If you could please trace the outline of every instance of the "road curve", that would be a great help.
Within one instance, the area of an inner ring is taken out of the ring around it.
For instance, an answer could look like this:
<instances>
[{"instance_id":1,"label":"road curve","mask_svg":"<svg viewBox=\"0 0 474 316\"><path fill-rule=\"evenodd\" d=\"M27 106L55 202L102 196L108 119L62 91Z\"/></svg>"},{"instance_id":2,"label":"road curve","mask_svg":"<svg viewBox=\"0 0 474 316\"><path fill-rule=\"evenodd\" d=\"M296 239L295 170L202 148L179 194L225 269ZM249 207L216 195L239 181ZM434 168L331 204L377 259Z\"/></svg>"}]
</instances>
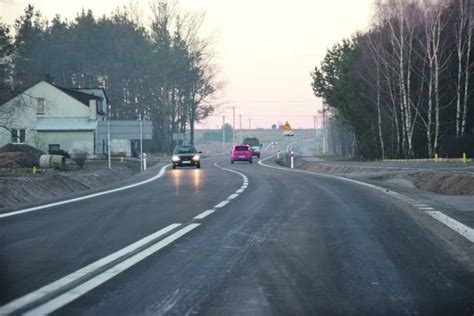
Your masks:
<instances>
[{"instance_id":1,"label":"road curve","mask_svg":"<svg viewBox=\"0 0 474 316\"><path fill-rule=\"evenodd\" d=\"M203 161L203 169L168 170L163 178L140 187L21 216L1 219L0 305L6 304L172 224L195 225L179 238L111 279L58 309L56 313L65 315L156 314L248 315L333 314L377 315L381 314L470 315L474 312L474 273L468 261L473 244L460 238L459 243L467 252L454 252L430 226L437 226L433 220L413 213L412 209L375 190L336 179L271 169L255 164L220 162L220 166L242 173L238 174L213 166L218 159ZM196 219L205 210L213 210L204 217Z\"/></svg>"}]
</instances>

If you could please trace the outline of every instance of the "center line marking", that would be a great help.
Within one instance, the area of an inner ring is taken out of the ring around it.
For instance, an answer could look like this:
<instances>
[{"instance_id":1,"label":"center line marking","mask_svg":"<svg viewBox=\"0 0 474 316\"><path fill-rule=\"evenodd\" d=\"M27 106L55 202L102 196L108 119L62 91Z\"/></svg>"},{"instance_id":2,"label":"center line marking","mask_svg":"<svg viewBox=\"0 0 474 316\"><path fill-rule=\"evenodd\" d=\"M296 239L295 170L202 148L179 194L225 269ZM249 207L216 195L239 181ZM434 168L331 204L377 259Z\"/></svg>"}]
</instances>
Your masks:
<instances>
[{"instance_id":1,"label":"center line marking","mask_svg":"<svg viewBox=\"0 0 474 316\"><path fill-rule=\"evenodd\" d=\"M216 207L213 208L221 208L228 204L229 202L230 201L226 200L221 202L214 206Z\"/></svg>"},{"instance_id":2,"label":"center line marking","mask_svg":"<svg viewBox=\"0 0 474 316\"><path fill-rule=\"evenodd\" d=\"M44 315L49 314L55 311L73 301L126 270L155 253L201 225L198 223L194 223L187 226L158 242L107 270L78 286L49 301L35 308L24 314L29 316L36 315Z\"/></svg>"},{"instance_id":3,"label":"center line marking","mask_svg":"<svg viewBox=\"0 0 474 316\"><path fill-rule=\"evenodd\" d=\"M240 195L238 194L233 194L229 196L228 199L234 199Z\"/></svg>"},{"instance_id":4,"label":"center line marking","mask_svg":"<svg viewBox=\"0 0 474 316\"><path fill-rule=\"evenodd\" d=\"M75 282L96 270L109 264L132 252L167 233L180 226L182 224L172 224L164 228L135 242L128 246L117 251L82 268L58 280L40 288L37 290L15 300L0 307L0 315L10 314L21 308L46 297L66 286Z\"/></svg>"},{"instance_id":5,"label":"center line marking","mask_svg":"<svg viewBox=\"0 0 474 316\"><path fill-rule=\"evenodd\" d=\"M215 210L213 209L209 209L211 210L207 210L198 215L193 218L195 219L203 219L209 215L215 212Z\"/></svg>"}]
</instances>

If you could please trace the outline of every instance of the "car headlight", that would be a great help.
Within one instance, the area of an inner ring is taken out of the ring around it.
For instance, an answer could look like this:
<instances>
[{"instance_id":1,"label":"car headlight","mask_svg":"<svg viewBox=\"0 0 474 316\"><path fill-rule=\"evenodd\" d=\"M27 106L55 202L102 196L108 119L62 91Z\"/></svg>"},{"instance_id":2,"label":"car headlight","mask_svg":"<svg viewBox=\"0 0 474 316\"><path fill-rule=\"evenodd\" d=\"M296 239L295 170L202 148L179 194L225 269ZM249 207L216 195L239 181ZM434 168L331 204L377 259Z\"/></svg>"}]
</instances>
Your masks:
<instances>
[{"instance_id":1,"label":"car headlight","mask_svg":"<svg viewBox=\"0 0 474 316\"><path fill-rule=\"evenodd\" d=\"M193 156L192 160L197 161L201 160L200 159L200 156L198 155L194 155L196 156Z\"/></svg>"},{"instance_id":2,"label":"car headlight","mask_svg":"<svg viewBox=\"0 0 474 316\"><path fill-rule=\"evenodd\" d=\"M175 155L172 156L172 161L175 162L181 161L180 160L179 156Z\"/></svg>"}]
</instances>

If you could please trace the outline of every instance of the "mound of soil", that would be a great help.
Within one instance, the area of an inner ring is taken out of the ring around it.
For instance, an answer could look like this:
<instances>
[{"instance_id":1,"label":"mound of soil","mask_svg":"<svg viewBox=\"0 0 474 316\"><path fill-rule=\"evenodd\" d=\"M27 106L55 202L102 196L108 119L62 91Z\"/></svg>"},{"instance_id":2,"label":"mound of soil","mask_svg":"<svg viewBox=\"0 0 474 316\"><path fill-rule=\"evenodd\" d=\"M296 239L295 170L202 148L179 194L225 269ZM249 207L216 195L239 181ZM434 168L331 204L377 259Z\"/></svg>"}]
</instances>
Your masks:
<instances>
[{"instance_id":1,"label":"mound of soil","mask_svg":"<svg viewBox=\"0 0 474 316\"><path fill-rule=\"evenodd\" d=\"M40 156L44 154L42 151L28 145L22 144L8 144L0 148L0 168L27 168L32 167L39 164Z\"/></svg>"},{"instance_id":2,"label":"mound of soil","mask_svg":"<svg viewBox=\"0 0 474 316\"><path fill-rule=\"evenodd\" d=\"M441 172L433 173L435 172L422 172L420 173L410 174L406 177L417 187L422 190L447 195L474 195L474 175L457 173Z\"/></svg>"}]
</instances>

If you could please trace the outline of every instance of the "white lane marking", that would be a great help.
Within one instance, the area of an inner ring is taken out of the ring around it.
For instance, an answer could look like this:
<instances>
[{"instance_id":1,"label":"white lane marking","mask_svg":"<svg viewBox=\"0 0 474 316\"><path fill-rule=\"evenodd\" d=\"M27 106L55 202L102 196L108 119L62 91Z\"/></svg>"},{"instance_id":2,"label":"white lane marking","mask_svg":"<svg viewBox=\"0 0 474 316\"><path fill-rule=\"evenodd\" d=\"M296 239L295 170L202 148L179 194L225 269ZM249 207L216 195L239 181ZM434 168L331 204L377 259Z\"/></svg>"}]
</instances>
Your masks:
<instances>
[{"instance_id":1,"label":"white lane marking","mask_svg":"<svg viewBox=\"0 0 474 316\"><path fill-rule=\"evenodd\" d=\"M430 207L418 207L418 209L423 210L434 210L434 208Z\"/></svg>"},{"instance_id":2,"label":"white lane marking","mask_svg":"<svg viewBox=\"0 0 474 316\"><path fill-rule=\"evenodd\" d=\"M370 184L347 178L331 175L314 172L310 171L295 169L291 169L264 164L263 162L275 156L276 155L272 155L258 161L258 164L265 167L270 168L281 170L289 172L295 172L307 174L317 175L323 177L342 180L348 182L367 187L388 193L392 192L394 191L389 190ZM467 226L438 211L424 211L444 224L458 232L459 232L456 227L461 227L466 232L468 237L464 234L460 234L462 235L472 242L474 242L474 230ZM443 220L437 219L439 218L443 218ZM402 200L404 200L402 195ZM450 223L450 225L447 224Z\"/></svg>"},{"instance_id":3,"label":"white lane marking","mask_svg":"<svg viewBox=\"0 0 474 316\"><path fill-rule=\"evenodd\" d=\"M239 194L242 193L244 190L244 188L242 188L238 190L235 192Z\"/></svg>"},{"instance_id":4,"label":"white lane marking","mask_svg":"<svg viewBox=\"0 0 474 316\"><path fill-rule=\"evenodd\" d=\"M207 210L198 215L193 218L195 219L203 219L211 214L215 212L215 210L213 209L209 209L211 210Z\"/></svg>"},{"instance_id":5,"label":"white lane marking","mask_svg":"<svg viewBox=\"0 0 474 316\"><path fill-rule=\"evenodd\" d=\"M221 208L228 204L229 202L230 201L227 200L223 201L214 206L214 208Z\"/></svg>"},{"instance_id":6,"label":"white lane marking","mask_svg":"<svg viewBox=\"0 0 474 316\"><path fill-rule=\"evenodd\" d=\"M89 280L74 288L51 300L27 312L23 315L45 315L53 312L73 301L126 270L155 253L201 225L198 223L192 223L171 235L158 242L109 269Z\"/></svg>"},{"instance_id":7,"label":"white lane marking","mask_svg":"<svg viewBox=\"0 0 474 316\"><path fill-rule=\"evenodd\" d=\"M471 228L448 216L441 212L437 211L426 211L425 213L429 214L430 216L449 227L460 234L467 239L472 242L474 242L474 229Z\"/></svg>"},{"instance_id":8,"label":"white lane marking","mask_svg":"<svg viewBox=\"0 0 474 316\"><path fill-rule=\"evenodd\" d=\"M163 176L167 167L171 166L171 164L167 164L161 168L158 174L146 180L129 185L109 190L96 193L67 200L57 202L43 205L35 207L28 208L7 213L0 214L0 218L4 218L8 217L22 214L57 206L71 203L92 198L108 194L125 190L135 187L140 186L153 181Z\"/></svg>"},{"instance_id":9,"label":"white lane marking","mask_svg":"<svg viewBox=\"0 0 474 316\"><path fill-rule=\"evenodd\" d=\"M236 193L231 195L227 198L230 200L230 199L234 199L240 195Z\"/></svg>"},{"instance_id":10,"label":"white lane marking","mask_svg":"<svg viewBox=\"0 0 474 316\"><path fill-rule=\"evenodd\" d=\"M23 307L47 296L59 290L63 287L76 281L94 271L128 254L136 250L146 244L180 226L182 224L172 224L162 229L139 240L130 245L115 252L84 267L60 279L40 288L5 305L0 307L0 315L10 314Z\"/></svg>"}]
</instances>

